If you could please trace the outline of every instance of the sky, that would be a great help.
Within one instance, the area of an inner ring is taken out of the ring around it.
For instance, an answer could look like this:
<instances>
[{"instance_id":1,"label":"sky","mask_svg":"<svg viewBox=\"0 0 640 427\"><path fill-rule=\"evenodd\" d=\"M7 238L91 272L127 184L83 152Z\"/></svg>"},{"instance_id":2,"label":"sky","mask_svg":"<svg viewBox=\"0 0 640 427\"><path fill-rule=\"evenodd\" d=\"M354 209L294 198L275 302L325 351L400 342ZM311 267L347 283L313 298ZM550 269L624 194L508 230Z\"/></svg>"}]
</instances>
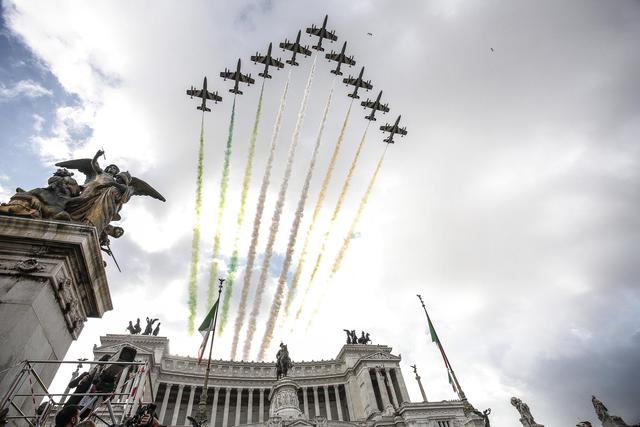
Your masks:
<instances>
[{"instance_id":1,"label":"sky","mask_svg":"<svg viewBox=\"0 0 640 427\"><path fill-rule=\"evenodd\" d=\"M0 24L0 200L7 200L17 186L27 189L44 186L57 161L91 156L102 147L108 160L150 183L166 197L167 203L144 197L133 198L122 210L124 236L111 244L123 273L108 260L107 272L114 308L100 319L90 319L65 358L86 357L105 333L124 333L128 319L159 317L174 354L195 356L201 338L187 334L187 288L194 210L196 161L201 115L184 91L207 75L210 88L225 98L204 117L205 151L198 319L205 317L206 283L214 236L222 166L233 97L218 72L235 66L238 58L258 82L237 99L229 184L221 234L221 268L224 272L231 253L243 171L261 83L249 58L329 15L329 26L340 38L326 49L339 49L345 39L358 64L344 73L357 73L362 64L374 91L361 93L361 101L381 90L392 111L369 126L365 145L301 321L280 320L268 354L274 359L278 342L287 342L293 360L334 359L345 340L343 328L370 331L373 343L390 345L398 355L412 399L421 399L409 365L417 364L429 400L454 399L438 350L426 334L425 316L415 295L421 293L466 395L478 409L491 407L493 425L517 425L518 414L508 401L514 395L528 403L537 421L546 425L572 425L585 419L597 424L590 400L593 393L630 424L640 420L638 369L640 365L640 261L640 226L636 210L640 203L640 49L640 5L637 1L465 0L313 2L309 1L193 2L180 8L173 2L4 2ZM300 68L271 71L273 78L266 81L256 154L240 242L240 278L234 287L230 327L234 321L258 194L280 98L290 70L291 81L260 233L253 282L257 280L269 228L312 59L299 58ZM288 237L327 97L334 80L325 57L318 58L282 215L251 358L255 357L287 247ZM362 107L354 102L337 163L310 246L310 258L317 253L357 145L367 125ZM337 81L292 261L295 265L317 195L349 103L347 88ZM330 266L349 228L384 146L379 126L399 115L410 134L389 146L379 175L338 272L330 281ZM228 359L233 327L215 339L214 357ZM61 385L71 372L61 370L55 384ZM311 261L307 261L301 284L307 284Z\"/></svg>"}]
</instances>

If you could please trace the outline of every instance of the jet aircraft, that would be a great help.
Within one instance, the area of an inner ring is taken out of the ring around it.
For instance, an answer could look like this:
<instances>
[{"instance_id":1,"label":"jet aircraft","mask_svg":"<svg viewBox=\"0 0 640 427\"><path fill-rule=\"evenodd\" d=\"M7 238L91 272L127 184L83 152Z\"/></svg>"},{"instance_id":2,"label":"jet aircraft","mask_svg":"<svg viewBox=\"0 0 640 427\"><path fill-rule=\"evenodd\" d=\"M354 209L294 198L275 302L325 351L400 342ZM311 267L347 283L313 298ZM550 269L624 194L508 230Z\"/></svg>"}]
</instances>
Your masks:
<instances>
[{"instance_id":1,"label":"jet aircraft","mask_svg":"<svg viewBox=\"0 0 640 427\"><path fill-rule=\"evenodd\" d=\"M357 94L359 87L369 91L373 87L370 81L365 81L362 79L364 70L364 66L363 66L357 78L353 78L351 75L347 78L344 78L343 81L346 84L355 86L353 93L347 95L355 99L359 99L359 96Z\"/></svg>"},{"instance_id":2,"label":"jet aircraft","mask_svg":"<svg viewBox=\"0 0 640 427\"><path fill-rule=\"evenodd\" d=\"M297 54L301 54L305 56L310 56L312 52L308 48L305 44L305 46L300 45L301 30L299 30L296 39L294 43L289 42L287 38L286 40L278 45L281 49L293 52L291 60L286 60L285 62L293 66L297 66L300 64L295 61Z\"/></svg>"},{"instance_id":3,"label":"jet aircraft","mask_svg":"<svg viewBox=\"0 0 640 427\"><path fill-rule=\"evenodd\" d=\"M382 141L392 145L394 142L393 138L394 134L398 134L402 137L407 135L406 127L400 127L399 124L401 117L400 114L397 119L393 125L386 124L379 129L384 132L388 132L391 134L386 138Z\"/></svg>"},{"instance_id":4,"label":"jet aircraft","mask_svg":"<svg viewBox=\"0 0 640 427\"><path fill-rule=\"evenodd\" d=\"M364 118L371 121L376 121L375 115L376 111L381 111L385 113L389 111L388 103L383 104L380 102L382 93L382 91L380 91L375 101L368 99L360 104L365 107L371 109L371 113Z\"/></svg>"},{"instance_id":5,"label":"jet aircraft","mask_svg":"<svg viewBox=\"0 0 640 427\"><path fill-rule=\"evenodd\" d=\"M350 66L354 66L356 62L353 58L353 56L347 56L345 53L347 42L345 41L342 48L341 52L339 53L333 51L330 53L325 55L326 58L331 61L335 61L338 63L336 69L330 72L337 75L341 75L343 74L340 70L342 64L346 64Z\"/></svg>"},{"instance_id":6,"label":"jet aircraft","mask_svg":"<svg viewBox=\"0 0 640 427\"><path fill-rule=\"evenodd\" d=\"M207 78L205 75L203 83L203 90L198 90L191 86L191 89L186 90L186 94L193 98L194 96L202 98L202 104L196 108L199 110L206 111L210 112L211 110L206 107L206 100L213 100L217 105L217 102L222 101L222 97L218 95L218 92L209 92L207 89Z\"/></svg>"},{"instance_id":7,"label":"jet aircraft","mask_svg":"<svg viewBox=\"0 0 640 427\"><path fill-rule=\"evenodd\" d=\"M272 49L272 43L270 43L268 49L267 54L264 56L260 55L257 51L255 56L251 56L251 60L255 63L259 62L260 63L265 65L265 68L263 72L258 74L260 76L266 78L271 78L272 76L268 74L269 66L273 66L277 68L284 68L284 65L279 58L276 59L272 57L271 53Z\"/></svg>"},{"instance_id":8,"label":"jet aircraft","mask_svg":"<svg viewBox=\"0 0 640 427\"><path fill-rule=\"evenodd\" d=\"M326 14L321 28L319 28L312 24L312 27L306 29L306 32L312 36L316 36L320 38L319 39L317 45L313 45L312 48L320 51L324 51L322 44L323 39L327 39L333 42L339 38L335 35L335 31L328 31L326 28L328 17Z\"/></svg>"},{"instance_id":9,"label":"jet aircraft","mask_svg":"<svg viewBox=\"0 0 640 427\"><path fill-rule=\"evenodd\" d=\"M241 73L241 59L238 59L237 68L235 72L233 72L225 68L225 71L221 72L220 75L224 80L231 79L235 81L234 87L231 89L229 89L229 92L242 95L244 93L239 90L239 83L245 83L248 85L254 84L255 80L251 76L251 74L245 75Z\"/></svg>"}]
</instances>

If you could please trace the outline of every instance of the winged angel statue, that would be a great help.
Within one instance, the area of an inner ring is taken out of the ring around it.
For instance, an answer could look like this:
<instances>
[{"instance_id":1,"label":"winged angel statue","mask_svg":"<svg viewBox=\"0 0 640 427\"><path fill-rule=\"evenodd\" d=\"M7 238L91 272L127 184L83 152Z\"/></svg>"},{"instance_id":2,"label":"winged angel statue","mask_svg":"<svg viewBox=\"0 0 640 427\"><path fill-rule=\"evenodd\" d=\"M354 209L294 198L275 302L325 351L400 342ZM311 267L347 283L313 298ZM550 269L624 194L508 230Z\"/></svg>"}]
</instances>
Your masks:
<instances>
[{"instance_id":1,"label":"winged angel statue","mask_svg":"<svg viewBox=\"0 0 640 427\"><path fill-rule=\"evenodd\" d=\"M0 205L0 214L49 219L65 220L92 225L96 228L101 239L115 228L109 223L121 219L119 212L124 204L134 195L146 195L162 201L166 201L162 195L146 182L133 176L128 172L121 172L117 166L112 164L102 170L97 159L105 153L100 149L92 159L78 159L60 162L55 165L61 167L49 181L49 187L25 191L20 188L8 203ZM67 168L77 170L85 175L86 179L83 185L78 185Z\"/></svg>"}]
</instances>

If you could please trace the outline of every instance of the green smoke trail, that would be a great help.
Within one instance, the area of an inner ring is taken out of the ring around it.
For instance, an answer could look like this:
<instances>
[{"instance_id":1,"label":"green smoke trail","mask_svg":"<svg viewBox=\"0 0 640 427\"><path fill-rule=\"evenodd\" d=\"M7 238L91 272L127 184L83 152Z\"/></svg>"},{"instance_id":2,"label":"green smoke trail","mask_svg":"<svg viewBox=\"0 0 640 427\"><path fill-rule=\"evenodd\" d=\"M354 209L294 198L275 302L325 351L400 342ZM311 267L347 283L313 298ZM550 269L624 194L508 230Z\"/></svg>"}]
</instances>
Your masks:
<instances>
[{"instance_id":1,"label":"green smoke trail","mask_svg":"<svg viewBox=\"0 0 640 427\"><path fill-rule=\"evenodd\" d=\"M225 152L223 166L222 177L220 187L220 195L218 207L216 229L214 237L214 243L210 266L210 273L208 287L207 307L212 307L218 277L217 264L216 258L218 257L220 245L220 238L223 214L226 200L226 192L228 187L230 160L231 151L233 139L233 134L235 114L236 98L234 97L228 133L228 137Z\"/></svg>"},{"instance_id":2,"label":"green smoke trail","mask_svg":"<svg viewBox=\"0 0 640 427\"><path fill-rule=\"evenodd\" d=\"M236 221L237 225L236 234L233 243L233 249L226 281L219 329L219 333L222 334L228 319L228 315L238 261L238 246L245 215L245 208L252 172L257 137L262 106L264 86L264 79L260 93L254 123L250 139L242 184L240 209Z\"/></svg>"},{"instance_id":3,"label":"green smoke trail","mask_svg":"<svg viewBox=\"0 0 640 427\"><path fill-rule=\"evenodd\" d=\"M324 176L309 226L308 227L299 260L297 264L296 268L285 304L285 316L287 316L297 288L305 261L308 248L317 218L321 210L322 205L325 198L327 189L334 170L338 155L344 139L344 135L348 122L353 103L352 99L346 114L335 145L333 151L327 170Z\"/></svg>"},{"instance_id":4,"label":"green smoke trail","mask_svg":"<svg viewBox=\"0 0 640 427\"><path fill-rule=\"evenodd\" d=\"M297 311L297 319L304 305L309 292L312 286L325 251L328 238L331 233L336 220L344 202L348 190L364 144L369 126L368 124L362 136L356 152L353 159L344 182L342 188L331 217L327 231L324 235L322 244L319 252L308 284L303 295L298 312Z\"/></svg>"},{"instance_id":5,"label":"green smoke trail","mask_svg":"<svg viewBox=\"0 0 640 427\"><path fill-rule=\"evenodd\" d=\"M188 333L192 335L194 328L194 323L196 314L197 302L197 276L200 241L200 219L202 195L202 180L203 170L204 148L204 112L203 110L201 122L201 128L197 161L196 187L195 204L195 220L193 228L193 232L191 254L190 273L188 285L188 305L189 309L188 326Z\"/></svg>"},{"instance_id":6,"label":"green smoke trail","mask_svg":"<svg viewBox=\"0 0 640 427\"><path fill-rule=\"evenodd\" d=\"M356 214L348 231L343 241L343 243L333 263L328 281L329 283L334 278L340 267L353 236L355 232L362 214L367 203L373 187L379 174L388 147L388 143L378 161L376 168L358 207ZM320 297L312 314L307 325L307 329L309 327L316 316L318 311L318 307L320 307L327 293L327 287L325 287L325 291Z\"/></svg>"}]
</instances>

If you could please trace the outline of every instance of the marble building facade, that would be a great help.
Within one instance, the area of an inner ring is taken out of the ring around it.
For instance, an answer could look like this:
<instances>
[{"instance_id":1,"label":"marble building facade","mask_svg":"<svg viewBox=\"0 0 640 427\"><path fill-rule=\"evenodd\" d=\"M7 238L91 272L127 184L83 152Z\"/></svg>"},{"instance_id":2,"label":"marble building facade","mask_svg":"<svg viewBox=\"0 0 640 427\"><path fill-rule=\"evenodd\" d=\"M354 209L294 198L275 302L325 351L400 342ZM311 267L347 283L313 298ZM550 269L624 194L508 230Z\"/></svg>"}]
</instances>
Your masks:
<instances>
[{"instance_id":1,"label":"marble building facade","mask_svg":"<svg viewBox=\"0 0 640 427\"><path fill-rule=\"evenodd\" d=\"M465 417L463 402L457 400L436 402L411 402L400 366L401 357L392 354L392 348L384 345L343 345L334 359L317 361L296 361L287 378L288 391L279 390L274 393L276 382L275 364L271 362L253 362L212 360L207 399L207 411L210 427L261 426L277 427L283 425L303 424L318 426L341 426L456 427L477 425ZM113 352L123 345L130 345L138 350L138 360L148 362L151 380L143 395L145 401L156 403L158 416L162 424L173 426L189 425L186 416L195 415L204 381L205 363L198 366L195 358L172 355L169 350L169 340L163 337L111 334L101 337L101 345L94 348L95 358ZM297 410L281 412L288 405L297 406Z\"/></svg>"}]
</instances>

